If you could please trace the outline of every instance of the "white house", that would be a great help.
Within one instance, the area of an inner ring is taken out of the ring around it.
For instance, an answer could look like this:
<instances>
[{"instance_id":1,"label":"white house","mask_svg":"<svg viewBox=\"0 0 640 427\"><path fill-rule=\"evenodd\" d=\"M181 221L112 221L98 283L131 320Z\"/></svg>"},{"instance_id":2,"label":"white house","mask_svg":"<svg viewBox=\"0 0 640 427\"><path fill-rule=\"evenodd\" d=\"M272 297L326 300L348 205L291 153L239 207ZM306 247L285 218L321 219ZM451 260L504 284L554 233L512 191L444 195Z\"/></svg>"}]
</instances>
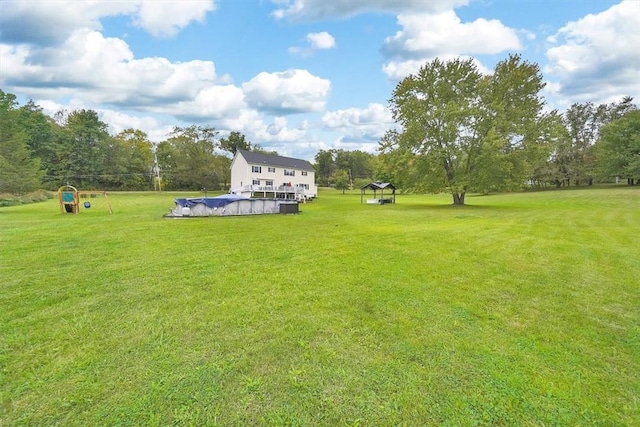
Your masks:
<instances>
[{"instance_id":1,"label":"white house","mask_svg":"<svg viewBox=\"0 0 640 427\"><path fill-rule=\"evenodd\" d=\"M261 197L303 200L317 197L317 187L315 183L315 171L311 163L305 160L242 150L237 150L231 164L231 193L254 197Z\"/></svg>"}]
</instances>

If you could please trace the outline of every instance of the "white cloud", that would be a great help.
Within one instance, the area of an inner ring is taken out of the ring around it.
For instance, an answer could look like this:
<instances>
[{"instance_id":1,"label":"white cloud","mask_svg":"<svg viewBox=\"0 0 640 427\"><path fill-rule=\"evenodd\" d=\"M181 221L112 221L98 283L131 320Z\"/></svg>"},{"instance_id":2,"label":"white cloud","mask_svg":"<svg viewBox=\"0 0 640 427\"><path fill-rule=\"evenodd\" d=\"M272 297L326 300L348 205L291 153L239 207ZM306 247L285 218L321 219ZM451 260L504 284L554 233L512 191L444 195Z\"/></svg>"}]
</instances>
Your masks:
<instances>
[{"instance_id":1,"label":"white cloud","mask_svg":"<svg viewBox=\"0 0 640 427\"><path fill-rule=\"evenodd\" d=\"M306 40L309 46L303 47L292 46L287 50L292 54L298 54L304 56L309 56L313 54L316 50L323 50L335 48L336 44L334 37L327 32L322 32L318 33L310 33L306 36Z\"/></svg>"},{"instance_id":2,"label":"white cloud","mask_svg":"<svg viewBox=\"0 0 640 427\"><path fill-rule=\"evenodd\" d=\"M272 142L276 141L279 142L294 142L305 138L306 132L305 128L292 128L288 126L288 123L286 118L280 116L276 116L271 123L270 123L260 132L255 135L256 139L261 141Z\"/></svg>"},{"instance_id":3,"label":"white cloud","mask_svg":"<svg viewBox=\"0 0 640 427\"><path fill-rule=\"evenodd\" d=\"M134 23L138 26L144 29L153 35L159 37L164 37L173 36L183 28L187 27L192 21L203 22L207 13L215 9L214 1L194 0L168 1L147 0L141 2L137 14L134 18Z\"/></svg>"},{"instance_id":4,"label":"white cloud","mask_svg":"<svg viewBox=\"0 0 640 427\"><path fill-rule=\"evenodd\" d=\"M146 116L140 116L130 115L119 111L108 109L98 109L97 111L101 120L109 125L110 132L115 135L127 129L137 129L146 133L150 142L160 142L166 139L168 134L173 130L173 126L163 123L154 117Z\"/></svg>"},{"instance_id":5,"label":"white cloud","mask_svg":"<svg viewBox=\"0 0 640 427\"><path fill-rule=\"evenodd\" d=\"M232 85L223 85L219 86L211 86L200 90L194 99L182 101L175 104L169 104L162 108L162 112L193 121L210 121L221 120L238 117L247 106L244 101L244 95L241 89Z\"/></svg>"},{"instance_id":6,"label":"white cloud","mask_svg":"<svg viewBox=\"0 0 640 427\"><path fill-rule=\"evenodd\" d=\"M461 56L494 54L510 50L519 51L522 47L517 31L505 26L499 21L480 18L472 22L463 23L452 9L438 13L426 14L425 13L400 15L397 20L402 29L385 40L383 51L389 60L383 67L383 71L390 77L394 79L400 79L412 72L416 71L424 62L435 58L448 59Z\"/></svg>"},{"instance_id":7,"label":"white cloud","mask_svg":"<svg viewBox=\"0 0 640 427\"><path fill-rule=\"evenodd\" d=\"M336 43L334 37L327 32L322 32L318 33L311 33L307 35L307 38L311 46L311 47L319 49L330 49L335 47Z\"/></svg>"},{"instance_id":8,"label":"white cloud","mask_svg":"<svg viewBox=\"0 0 640 427\"><path fill-rule=\"evenodd\" d=\"M36 94L55 87L60 95L73 91L75 97L96 103L104 103L122 106L143 108L153 101L176 102L194 98L203 90L218 81L213 62L197 60L179 63L174 63L160 57L136 59L126 43L119 38L105 38L101 33L86 29L76 30L61 46L53 48L29 47L25 45L14 46L0 45L0 61L3 65L3 71L0 77L0 84L4 85L29 87L38 82L32 92Z\"/></svg>"},{"instance_id":9,"label":"white cloud","mask_svg":"<svg viewBox=\"0 0 640 427\"><path fill-rule=\"evenodd\" d=\"M345 0L341 1L315 0L271 0L276 6L276 10L271 14L277 19L287 18L293 20L311 20L349 17L360 13L369 12L399 13L406 12L437 12L468 4L469 0L370 0Z\"/></svg>"},{"instance_id":10,"label":"white cloud","mask_svg":"<svg viewBox=\"0 0 640 427\"><path fill-rule=\"evenodd\" d=\"M391 113L384 105L377 103L370 103L366 109L352 108L334 111L325 113L322 119L323 124L330 128L343 128L357 126L370 126L387 125L393 123Z\"/></svg>"},{"instance_id":11,"label":"white cloud","mask_svg":"<svg viewBox=\"0 0 640 427\"><path fill-rule=\"evenodd\" d=\"M608 102L619 99L623 96L628 95L638 98L640 94L640 56L638 52L638 43L640 39L640 2L633 0L626 0L599 14L590 14L577 21L568 23L555 34L546 39L553 46L547 50L548 63L544 70L546 76L555 81L554 92L566 104L589 101L598 102Z\"/></svg>"},{"instance_id":12,"label":"white cloud","mask_svg":"<svg viewBox=\"0 0 640 427\"><path fill-rule=\"evenodd\" d=\"M5 44L0 44L0 62L2 69L0 76L0 85L6 85L8 81L14 78L18 80L35 81L42 77L46 77L46 71L42 65L33 63L29 60L30 50L28 46L24 45L13 46Z\"/></svg>"},{"instance_id":13,"label":"white cloud","mask_svg":"<svg viewBox=\"0 0 640 427\"><path fill-rule=\"evenodd\" d=\"M405 77L409 75L417 72L421 66L425 64L426 59L418 59L414 60L391 61L384 64L382 68L383 72L392 80L400 81ZM443 60L447 60L449 58L442 58Z\"/></svg>"},{"instance_id":14,"label":"white cloud","mask_svg":"<svg viewBox=\"0 0 640 427\"><path fill-rule=\"evenodd\" d=\"M122 15L131 17L132 23L155 36L162 37L171 36L194 21L203 22L207 13L215 10L215 0L168 0L160 2L152 0L111 1L107 0L84 1L70 0L30 0L26 1L10 0L2 0L2 12L0 16L0 40L13 43L31 43L41 45L54 45L66 39L74 32L80 29L102 30L100 19Z\"/></svg>"},{"instance_id":15,"label":"white cloud","mask_svg":"<svg viewBox=\"0 0 640 427\"><path fill-rule=\"evenodd\" d=\"M278 115L303 112L320 111L324 108L331 86L330 81L313 75L306 70L298 69L291 69L286 71L271 73L261 72L249 81L242 85L246 101L253 108L272 112Z\"/></svg>"},{"instance_id":16,"label":"white cloud","mask_svg":"<svg viewBox=\"0 0 640 427\"><path fill-rule=\"evenodd\" d=\"M368 142L375 145L387 130L395 126L391 113L384 105L377 103L371 103L365 109L353 108L328 112L322 117L322 122L325 128L338 132L341 136L340 139L341 143L351 142L356 143Z\"/></svg>"}]
</instances>

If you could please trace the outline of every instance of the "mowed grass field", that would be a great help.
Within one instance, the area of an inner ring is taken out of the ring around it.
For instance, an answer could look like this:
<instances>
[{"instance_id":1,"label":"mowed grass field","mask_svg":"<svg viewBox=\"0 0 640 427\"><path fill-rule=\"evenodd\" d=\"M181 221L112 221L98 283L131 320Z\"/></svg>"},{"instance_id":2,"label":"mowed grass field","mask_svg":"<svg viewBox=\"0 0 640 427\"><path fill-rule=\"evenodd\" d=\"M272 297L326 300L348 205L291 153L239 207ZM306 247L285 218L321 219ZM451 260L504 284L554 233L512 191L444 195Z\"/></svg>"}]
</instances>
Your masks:
<instances>
[{"instance_id":1,"label":"mowed grass field","mask_svg":"<svg viewBox=\"0 0 640 427\"><path fill-rule=\"evenodd\" d=\"M334 190L323 190L316 201L301 206L302 214L180 219L163 219L177 193L112 193L109 197L114 213L110 216L100 200L79 215L60 214L57 201L0 209L0 425L159 425L298 425L302 426L471 425L537 426L546 425L640 425L640 188L606 188L468 197L466 207L450 207L450 196L398 195L396 205L361 205L359 192L343 195Z\"/></svg>"}]
</instances>

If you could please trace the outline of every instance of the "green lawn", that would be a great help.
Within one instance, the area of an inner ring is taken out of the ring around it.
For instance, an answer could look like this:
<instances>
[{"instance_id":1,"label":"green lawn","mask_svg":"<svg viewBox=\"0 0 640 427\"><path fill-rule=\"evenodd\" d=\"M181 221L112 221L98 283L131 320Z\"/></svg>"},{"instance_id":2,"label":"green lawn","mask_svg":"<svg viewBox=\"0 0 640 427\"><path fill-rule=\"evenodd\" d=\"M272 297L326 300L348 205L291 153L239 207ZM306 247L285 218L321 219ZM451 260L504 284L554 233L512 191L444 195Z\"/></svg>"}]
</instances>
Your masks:
<instances>
[{"instance_id":1,"label":"green lawn","mask_svg":"<svg viewBox=\"0 0 640 427\"><path fill-rule=\"evenodd\" d=\"M360 195L324 189L316 201L301 206L302 214L212 218L164 219L176 194L110 194L113 216L96 200L93 208L78 215L60 214L57 200L0 209L0 425L325 425L329 426L432 425L640 425L640 188L614 188L468 197L466 207L449 207L450 196L398 196L397 205L360 205Z\"/></svg>"}]
</instances>

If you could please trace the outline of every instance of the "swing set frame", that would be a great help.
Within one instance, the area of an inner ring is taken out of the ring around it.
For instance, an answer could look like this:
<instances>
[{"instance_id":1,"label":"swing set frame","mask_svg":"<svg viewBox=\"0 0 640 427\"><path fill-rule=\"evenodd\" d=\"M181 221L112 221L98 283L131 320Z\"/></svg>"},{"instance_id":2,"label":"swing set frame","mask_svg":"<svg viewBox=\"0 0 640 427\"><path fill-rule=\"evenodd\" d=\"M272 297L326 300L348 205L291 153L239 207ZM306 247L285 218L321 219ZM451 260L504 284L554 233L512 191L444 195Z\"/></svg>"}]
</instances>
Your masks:
<instances>
[{"instance_id":1,"label":"swing set frame","mask_svg":"<svg viewBox=\"0 0 640 427\"><path fill-rule=\"evenodd\" d=\"M58 196L61 213L77 214L80 213L80 199L89 196L95 198L100 195L104 197L109 213L113 213L111 205L106 192L104 191L82 191L70 185L64 185L58 189ZM86 201L85 204L85 209L90 207L90 202Z\"/></svg>"}]
</instances>

